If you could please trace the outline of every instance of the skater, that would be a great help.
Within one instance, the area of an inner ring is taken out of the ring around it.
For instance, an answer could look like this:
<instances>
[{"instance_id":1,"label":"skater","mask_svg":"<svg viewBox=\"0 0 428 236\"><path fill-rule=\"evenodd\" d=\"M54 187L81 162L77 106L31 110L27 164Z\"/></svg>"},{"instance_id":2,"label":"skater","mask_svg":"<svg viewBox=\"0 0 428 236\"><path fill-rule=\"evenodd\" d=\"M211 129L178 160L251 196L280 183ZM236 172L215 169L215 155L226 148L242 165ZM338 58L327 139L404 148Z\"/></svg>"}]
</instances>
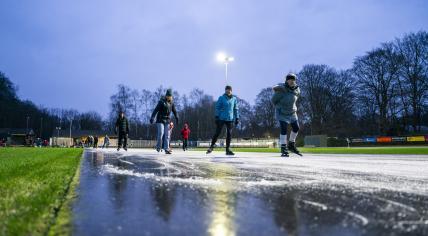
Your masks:
<instances>
[{"instance_id":1,"label":"skater","mask_svg":"<svg viewBox=\"0 0 428 236\"><path fill-rule=\"evenodd\" d=\"M110 140L108 136L109 135L105 135L103 144L102 148L108 148L110 144Z\"/></svg>"},{"instance_id":2,"label":"skater","mask_svg":"<svg viewBox=\"0 0 428 236\"><path fill-rule=\"evenodd\" d=\"M188 142L189 136L191 131L190 131L188 123L187 122L184 124L184 128L181 130L181 134L183 141L183 151L187 151L188 147Z\"/></svg>"},{"instance_id":3,"label":"skater","mask_svg":"<svg viewBox=\"0 0 428 236\"><path fill-rule=\"evenodd\" d=\"M169 133L170 116L171 112L173 113L177 124L178 122L178 117L175 106L173 100L172 91L170 88L166 91L166 95L161 97L151 116L150 123L153 124L156 117L157 133L157 142L156 149L159 153L163 147L166 154L172 154L172 153L169 147L168 133Z\"/></svg>"},{"instance_id":4,"label":"skater","mask_svg":"<svg viewBox=\"0 0 428 236\"><path fill-rule=\"evenodd\" d=\"M286 77L285 83L281 83L273 87L274 94L272 98L272 103L274 104L276 112L276 119L279 121L281 130L280 134L281 156L285 157L289 156L288 150L296 154L301 156L301 154L296 147L295 142L299 129L298 119L297 114L297 107L296 102L300 94L300 90L296 83L297 77L295 74L290 73ZM287 146L287 130L289 124L292 128L289 139Z\"/></svg>"},{"instance_id":5,"label":"skater","mask_svg":"<svg viewBox=\"0 0 428 236\"><path fill-rule=\"evenodd\" d=\"M87 138L87 146L88 148L92 147L92 137L90 134Z\"/></svg>"},{"instance_id":6,"label":"skater","mask_svg":"<svg viewBox=\"0 0 428 236\"><path fill-rule=\"evenodd\" d=\"M98 143L99 139L98 136L94 136L94 139L93 148L98 148Z\"/></svg>"},{"instance_id":7,"label":"skater","mask_svg":"<svg viewBox=\"0 0 428 236\"><path fill-rule=\"evenodd\" d=\"M122 110L122 112L120 112L115 124L115 134L118 134L118 146L117 151L119 151L123 144L123 146L124 150L127 151L127 142L129 131L129 124L128 120L125 116L125 114Z\"/></svg>"},{"instance_id":8,"label":"skater","mask_svg":"<svg viewBox=\"0 0 428 236\"><path fill-rule=\"evenodd\" d=\"M237 103L237 98L232 93L232 87L228 85L225 88L225 93L221 96L219 98L216 103L215 110L216 130L211 142L210 146L206 153L208 154L212 152L219 136L222 130L223 126L226 126L226 130L227 134L226 139L226 155L235 155L230 149L231 135L233 124L238 125L239 123L239 111Z\"/></svg>"},{"instance_id":9,"label":"skater","mask_svg":"<svg viewBox=\"0 0 428 236\"><path fill-rule=\"evenodd\" d=\"M170 152L172 152L172 148L171 150L170 146L172 134L172 132L174 128L174 124L171 120L168 126L168 131L169 132L165 133L165 137L163 141L163 142L167 142L168 148Z\"/></svg>"}]
</instances>

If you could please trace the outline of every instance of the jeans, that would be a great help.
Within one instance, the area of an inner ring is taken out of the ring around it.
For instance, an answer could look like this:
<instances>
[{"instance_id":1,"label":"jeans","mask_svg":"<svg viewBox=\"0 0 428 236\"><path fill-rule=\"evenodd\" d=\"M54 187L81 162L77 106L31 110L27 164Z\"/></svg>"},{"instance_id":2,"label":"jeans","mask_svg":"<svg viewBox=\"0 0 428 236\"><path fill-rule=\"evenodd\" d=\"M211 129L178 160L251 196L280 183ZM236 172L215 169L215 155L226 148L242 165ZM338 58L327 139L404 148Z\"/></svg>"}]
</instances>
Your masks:
<instances>
[{"instance_id":1,"label":"jeans","mask_svg":"<svg viewBox=\"0 0 428 236\"><path fill-rule=\"evenodd\" d=\"M289 123L288 123L284 121L280 121L281 135L287 135L287 127ZM296 133L299 131L299 126L298 121L294 121L290 124L292 128L292 130L295 134Z\"/></svg>"},{"instance_id":2,"label":"jeans","mask_svg":"<svg viewBox=\"0 0 428 236\"><path fill-rule=\"evenodd\" d=\"M215 147L214 146L217 141L218 137L220 134L224 125L226 125L227 136L226 137L226 148L229 149L231 141L231 135L232 131L233 123L232 121L225 121L220 120L216 121L216 130L211 143L211 147Z\"/></svg>"},{"instance_id":3,"label":"jeans","mask_svg":"<svg viewBox=\"0 0 428 236\"><path fill-rule=\"evenodd\" d=\"M157 127L157 143L156 148L159 149L169 150L169 144L170 138L169 125L168 123L164 124L165 123L156 123Z\"/></svg>"}]
</instances>

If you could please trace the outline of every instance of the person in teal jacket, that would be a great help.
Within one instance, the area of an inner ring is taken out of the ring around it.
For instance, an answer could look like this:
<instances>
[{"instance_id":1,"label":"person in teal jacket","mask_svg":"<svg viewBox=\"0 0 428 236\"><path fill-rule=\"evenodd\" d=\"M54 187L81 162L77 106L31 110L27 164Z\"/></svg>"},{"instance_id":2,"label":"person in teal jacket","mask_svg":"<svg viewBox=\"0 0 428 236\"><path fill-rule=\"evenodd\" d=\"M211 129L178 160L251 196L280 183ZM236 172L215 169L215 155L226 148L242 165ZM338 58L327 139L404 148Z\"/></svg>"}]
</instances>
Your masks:
<instances>
[{"instance_id":1,"label":"person in teal jacket","mask_svg":"<svg viewBox=\"0 0 428 236\"><path fill-rule=\"evenodd\" d=\"M239 123L239 110L237 102L237 98L232 93L232 86L225 86L225 93L219 97L216 103L215 110L216 130L211 142L209 149L207 150L207 154L211 153L218 138L222 130L223 126L226 126L227 135L226 136L226 155L235 155L230 149L231 135L233 124L238 125Z\"/></svg>"},{"instance_id":2,"label":"person in teal jacket","mask_svg":"<svg viewBox=\"0 0 428 236\"><path fill-rule=\"evenodd\" d=\"M299 155L301 155L299 151L295 145L295 141L299 130L299 126L297 114L297 106L296 104L297 100L300 96L300 90L296 83L297 75L291 73L286 76L286 83L281 83L273 87L274 93L272 100L273 105L274 103L276 119L279 121L281 130L280 135L281 152L281 156L289 157L288 150ZM291 125L292 129L287 146L287 131L288 125Z\"/></svg>"}]
</instances>

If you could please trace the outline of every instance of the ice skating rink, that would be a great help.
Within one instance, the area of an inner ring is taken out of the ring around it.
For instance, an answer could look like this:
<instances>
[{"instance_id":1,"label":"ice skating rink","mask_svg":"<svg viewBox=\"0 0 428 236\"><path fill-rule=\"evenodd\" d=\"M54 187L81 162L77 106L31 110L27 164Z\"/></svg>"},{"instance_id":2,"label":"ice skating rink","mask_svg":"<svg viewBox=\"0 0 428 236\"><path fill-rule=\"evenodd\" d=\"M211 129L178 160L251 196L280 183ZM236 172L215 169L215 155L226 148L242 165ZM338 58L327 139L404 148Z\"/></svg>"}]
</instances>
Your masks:
<instances>
[{"instance_id":1,"label":"ice skating rink","mask_svg":"<svg viewBox=\"0 0 428 236\"><path fill-rule=\"evenodd\" d=\"M238 153L232 158L225 156L223 152L217 152L207 155L203 152L174 150L173 155L166 155L153 150L131 149L127 152L110 149L87 149L84 154L77 200L74 205L74 235L285 235L428 235L428 156L406 155L365 155L305 154L303 158L295 155L284 159L275 153Z\"/></svg>"}]
</instances>

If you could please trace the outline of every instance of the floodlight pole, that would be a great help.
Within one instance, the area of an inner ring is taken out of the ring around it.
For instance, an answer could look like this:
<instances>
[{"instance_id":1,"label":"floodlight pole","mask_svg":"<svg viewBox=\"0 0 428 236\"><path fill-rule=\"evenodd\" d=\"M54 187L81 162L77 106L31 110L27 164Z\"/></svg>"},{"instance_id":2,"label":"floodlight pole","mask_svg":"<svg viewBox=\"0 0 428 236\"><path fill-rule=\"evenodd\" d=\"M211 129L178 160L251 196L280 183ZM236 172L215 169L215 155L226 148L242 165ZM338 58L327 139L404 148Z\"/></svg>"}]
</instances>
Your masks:
<instances>
[{"instance_id":1,"label":"floodlight pole","mask_svg":"<svg viewBox=\"0 0 428 236\"><path fill-rule=\"evenodd\" d=\"M225 61L225 78L227 84L228 78L228 63L229 62Z\"/></svg>"},{"instance_id":2,"label":"floodlight pole","mask_svg":"<svg viewBox=\"0 0 428 236\"><path fill-rule=\"evenodd\" d=\"M230 62L234 61L234 57L230 56L226 55L228 54L223 53L219 53L218 55L217 53L217 60L220 62L224 63L225 67L225 79L226 81L225 80L226 84L228 80L228 66L229 62Z\"/></svg>"}]
</instances>

